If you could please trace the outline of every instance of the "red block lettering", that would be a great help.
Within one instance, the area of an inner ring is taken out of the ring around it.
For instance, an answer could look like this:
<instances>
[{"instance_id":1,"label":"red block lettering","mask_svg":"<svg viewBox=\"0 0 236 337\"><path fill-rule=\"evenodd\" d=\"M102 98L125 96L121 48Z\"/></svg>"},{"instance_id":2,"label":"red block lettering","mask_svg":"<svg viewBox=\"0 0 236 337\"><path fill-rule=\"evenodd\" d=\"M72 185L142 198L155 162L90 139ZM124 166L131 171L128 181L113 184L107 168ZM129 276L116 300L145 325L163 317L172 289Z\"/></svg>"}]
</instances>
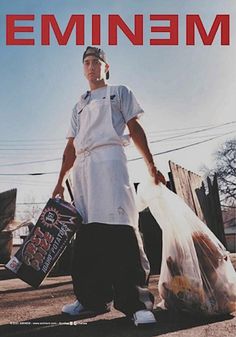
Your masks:
<instances>
[{"instance_id":1,"label":"red block lettering","mask_svg":"<svg viewBox=\"0 0 236 337\"><path fill-rule=\"evenodd\" d=\"M42 15L41 24L41 41L42 45L50 45L50 27L51 27L54 33L59 45L65 45L67 44L71 34L74 27L75 25L76 29L76 45L84 45L84 15L73 15L71 16L67 26L64 33L62 33L54 15Z\"/></svg>"},{"instance_id":2,"label":"red block lettering","mask_svg":"<svg viewBox=\"0 0 236 337\"><path fill-rule=\"evenodd\" d=\"M163 38L162 39L158 38L154 39L150 39L150 45L178 45L178 15L150 15L150 20L157 20L161 21L165 20L170 22L170 26L152 26L151 28L151 32L166 32L170 34L170 35L169 39Z\"/></svg>"},{"instance_id":3,"label":"red block lettering","mask_svg":"<svg viewBox=\"0 0 236 337\"><path fill-rule=\"evenodd\" d=\"M31 240L31 241L35 246L39 246L41 242L41 239L38 237L34 235Z\"/></svg>"},{"instance_id":4,"label":"red block lettering","mask_svg":"<svg viewBox=\"0 0 236 337\"><path fill-rule=\"evenodd\" d=\"M32 264L34 260L35 261L37 261L39 266L41 266L43 262L44 258L43 254L41 254L38 250L34 257L34 259L32 262Z\"/></svg>"},{"instance_id":5,"label":"red block lettering","mask_svg":"<svg viewBox=\"0 0 236 337\"><path fill-rule=\"evenodd\" d=\"M33 27L31 26L15 26L16 21L30 21L34 20L34 15L25 15L18 14L20 15L6 15L6 45L34 45L35 43L34 39L19 39L15 38L15 33L21 33L28 32L30 33L34 31Z\"/></svg>"},{"instance_id":6,"label":"red block lettering","mask_svg":"<svg viewBox=\"0 0 236 337\"><path fill-rule=\"evenodd\" d=\"M92 15L92 45L100 45L101 43L101 16L99 15Z\"/></svg>"},{"instance_id":7,"label":"red block lettering","mask_svg":"<svg viewBox=\"0 0 236 337\"><path fill-rule=\"evenodd\" d=\"M40 227L36 227L34 234L34 236L39 236L37 237L43 238L44 237L44 233L41 231Z\"/></svg>"},{"instance_id":8,"label":"red block lettering","mask_svg":"<svg viewBox=\"0 0 236 337\"><path fill-rule=\"evenodd\" d=\"M42 243L40 247L38 247L37 252L38 252L45 256L47 254L47 250L50 248L50 244L45 240L42 240ZM45 249L45 247L46 245L48 249Z\"/></svg>"},{"instance_id":9,"label":"red block lettering","mask_svg":"<svg viewBox=\"0 0 236 337\"><path fill-rule=\"evenodd\" d=\"M49 242L45 239L43 239L41 243L41 248L46 251L49 251L47 250L51 247L50 246Z\"/></svg>"},{"instance_id":10,"label":"red block lettering","mask_svg":"<svg viewBox=\"0 0 236 337\"><path fill-rule=\"evenodd\" d=\"M44 235L44 237L50 244L54 239L54 237L48 232L47 231Z\"/></svg>"},{"instance_id":11,"label":"red block lettering","mask_svg":"<svg viewBox=\"0 0 236 337\"><path fill-rule=\"evenodd\" d=\"M35 245L33 243L29 242L26 247L25 252L25 254L29 255L30 254L34 255L37 251L37 249Z\"/></svg>"},{"instance_id":12,"label":"red block lettering","mask_svg":"<svg viewBox=\"0 0 236 337\"><path fill-rule=\"evenodd\" d=\"M200 17L199 15L187 15L186 24L187 33L186 36L186 44L189 45L195 45L195 26L196 26L200 35L204 45L210 45L212 44L218 29L220 25L221 27L221 45L229 45L230 43L230 35L229 30L230 32L229 24L230 20L229 15L216 15L215 19L211 28L209 34L207 34Z\"/></svg>"},{"instance_id":13,"label":"red block lettering","mask_svg":"<svg viewBox=\"0 0 236 337\"><path fill-rule=\"evenodd\" d=\"M135 15L134 18L134 34L119 15L109 15L109 45L117 45L117 39L118 41L117 34L117 27L119 27L123 32L127 38L131 41L133 45L143 45L143 15Z\"/></svg>"}]
</instances>

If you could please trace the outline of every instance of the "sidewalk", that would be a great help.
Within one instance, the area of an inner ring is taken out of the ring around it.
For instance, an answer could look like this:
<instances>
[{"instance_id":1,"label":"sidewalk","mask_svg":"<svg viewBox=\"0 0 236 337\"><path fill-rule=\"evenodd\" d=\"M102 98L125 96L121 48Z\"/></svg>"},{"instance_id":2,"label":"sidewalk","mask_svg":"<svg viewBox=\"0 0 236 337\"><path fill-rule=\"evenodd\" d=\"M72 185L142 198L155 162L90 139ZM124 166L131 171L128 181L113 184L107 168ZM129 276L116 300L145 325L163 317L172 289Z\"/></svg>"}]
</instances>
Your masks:
<instances>
[{"instance_id":1,"label":"sidewalk","mask_svg":"<svg viewBox=\"0 0 236 337\"><path fill-rule=\"evenodd\" d=\"M200 319L196 317L191 317L184 314L172 314L166 311L155 310L155 315L157 320L157 324L150 326L136 327L122 314L114 309L109 313L83 320L72 320L59 313L63 304L74 301L71 280L70 276L61 276L59 277L48 277L39 288L35 290L22 281L16 278L0 280L0 337L19 337L23 336L34 337L65 337L81 337L148 337L163 336L167 337L171 336L180 337L234 337L236 329L236 313L222 317L207 319ZM150 280L150 290L155 294L157 304L159 300L157 289L158 275L153 275ZM236 264L236 254L233 258Z\"/></svg>"}]
</instances>

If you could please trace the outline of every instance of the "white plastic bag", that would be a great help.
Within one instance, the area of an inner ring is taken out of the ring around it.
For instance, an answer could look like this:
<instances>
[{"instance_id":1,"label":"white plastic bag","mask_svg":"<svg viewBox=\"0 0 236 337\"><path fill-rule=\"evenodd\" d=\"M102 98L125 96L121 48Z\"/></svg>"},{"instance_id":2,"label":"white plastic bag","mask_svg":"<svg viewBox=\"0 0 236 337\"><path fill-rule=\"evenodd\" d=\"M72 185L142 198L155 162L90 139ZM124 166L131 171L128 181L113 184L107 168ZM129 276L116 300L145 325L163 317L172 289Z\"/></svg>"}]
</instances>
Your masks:
<instances>
[{"instance_id":1,"label":"white plastic bag","mask_svg":"<svg viewBox=\"0 0 236 337\"><path fill-rule=\"evenodd\" d=\"M232 312L236 310L236 274L229 257L229 254L221 243L205 224L201 221L184 201L178 196L167 188L162 184L156 185L150 182L147 186L140 184L138 191L138 206L140 211L145 208L148 207L161 228L163 233L163 246L161 272L158 286L160 295L163 300L160 304L162 308L188 311L189 312L210 315L223 314Z\"/></svg>"}]
</instances>

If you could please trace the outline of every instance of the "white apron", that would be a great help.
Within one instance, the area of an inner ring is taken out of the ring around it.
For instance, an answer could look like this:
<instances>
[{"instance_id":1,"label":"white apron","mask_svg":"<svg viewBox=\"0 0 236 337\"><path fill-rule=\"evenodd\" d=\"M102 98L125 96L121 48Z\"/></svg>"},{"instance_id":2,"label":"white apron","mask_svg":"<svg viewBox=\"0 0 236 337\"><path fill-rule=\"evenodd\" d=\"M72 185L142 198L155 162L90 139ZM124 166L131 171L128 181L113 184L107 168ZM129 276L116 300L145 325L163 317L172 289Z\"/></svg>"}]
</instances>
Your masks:
<instances>
[{"instance_id":1,"label":"white apron","mask_svg":"<svg viewBox=\"0 0 236 337\"><path fill-rule=\"evenodd\" d=\"M142 242L138 228L138 213L134 198L134 189L129 180L127 165L127 160L125 155L123 146L124 142L123 138L118 136L112 124L112 116L110 98L110 87L107 86L106 98L93 100L85 106L80 116L80 128L78 134L74 140L74 144L76 152L76 159L73 168L73 190L76 207L83 218L84 224L95 222L115 225L119 224L132 226L135 230L139 244L142 263L147 275L149 271L149 264L143 249Z\"/></svg>"},{"instance_id":2,"label":"white apron","mask_svg":"<svg viewBox=\"0 0 236 337\"><path fill-rule=\"evenodd\" d=\"M107 94L105 99L93 100L85 106L80 116L80 128L78 134L74 140L74 144L77 156L73 170L73 180L75 204L77 208L82 216L85 223L97 222L109 224L119 224L135 226L138 222L138 214L134 200L132 188L129 181L127 166L127 160L124 151L122 138L117 135L112 123L112 119L110 97L110 87L107 85Z\"/></svg>"}]
</instances>

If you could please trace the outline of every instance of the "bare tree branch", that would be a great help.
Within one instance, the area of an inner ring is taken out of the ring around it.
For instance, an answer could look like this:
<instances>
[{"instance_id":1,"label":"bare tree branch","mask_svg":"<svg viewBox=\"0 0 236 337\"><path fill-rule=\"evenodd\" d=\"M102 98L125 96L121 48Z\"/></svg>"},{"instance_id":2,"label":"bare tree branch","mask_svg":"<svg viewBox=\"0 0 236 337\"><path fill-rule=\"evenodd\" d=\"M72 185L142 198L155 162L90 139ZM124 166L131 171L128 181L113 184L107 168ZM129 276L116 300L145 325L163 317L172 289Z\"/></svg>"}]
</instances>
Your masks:
<instances>
[{"instance_id":1,"label":"bare tree branch","mask_svg":"<svg viewBox=\"0 0 236 337\"><path fill-rule=\"evenodd\" d=\"M215 156L216 165L215 169L209 172L212 177L216 172L218 183L221 200L229 204L233 207L236 205L236 138L227 141L222 145L220 149L216 151Z\"/></svg>"}]
</instances>

